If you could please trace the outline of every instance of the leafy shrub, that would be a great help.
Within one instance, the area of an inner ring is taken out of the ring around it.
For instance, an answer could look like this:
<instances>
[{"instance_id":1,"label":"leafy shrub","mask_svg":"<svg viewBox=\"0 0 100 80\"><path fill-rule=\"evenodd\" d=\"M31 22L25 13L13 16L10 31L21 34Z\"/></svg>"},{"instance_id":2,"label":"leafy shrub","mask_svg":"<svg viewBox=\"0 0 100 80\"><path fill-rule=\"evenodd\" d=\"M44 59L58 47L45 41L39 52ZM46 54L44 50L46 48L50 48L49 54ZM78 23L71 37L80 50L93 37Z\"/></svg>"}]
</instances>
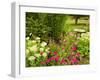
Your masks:
<instances>
[{"instance_id":1,"label":"leafy shrub","mask_svg":"<svg viewBox=\"0 0 100 80\"><path fill-rule=\"evenodd\" d=\"M80 39L79 37L78 46L78 53L79 51L84 58L85 56L85 62L83 59L83 62L89 63L89 55L90 49L89 51L90 45L89 40L90 42L89 34L91 33L87 32L86 33L82 33Z\"/></svg>"},{"instance_id":2,"label":"leafy shrub","mask_svg":"<svg viewBox=\"0 0 100 80\"><path fill-rule=\"evenodd\" d=\"M46 58L49 52L49 47L47 47L47 43L42 41L42 43L39 37L38 38L37 36L35 40L30 40L30 39L28 36L26 39L26 66L40 66L40 62L46 60Z\"/></svg>"},{"instance_id":3,"label":"leafy shrub","mask_svg":"<svg viewBox=\"0 0 100 80\"><path fill-rule=\"evenodd\" d=\"M66 15L62 14L64 15L60 14L54 14L40 13L36 14L38 13L30 13L32 12L28 13L30 12L26 13L26 36L29 36L30 33L34 34L34 36L38 36L42 39L40 40L45 40L46 41L50 39L48 38L51 38L55 40L55 41L58 40L59 40L59 36L61 35L61 32L63 32L63 29L66 18Z\"/></svg>"}]
</instances>

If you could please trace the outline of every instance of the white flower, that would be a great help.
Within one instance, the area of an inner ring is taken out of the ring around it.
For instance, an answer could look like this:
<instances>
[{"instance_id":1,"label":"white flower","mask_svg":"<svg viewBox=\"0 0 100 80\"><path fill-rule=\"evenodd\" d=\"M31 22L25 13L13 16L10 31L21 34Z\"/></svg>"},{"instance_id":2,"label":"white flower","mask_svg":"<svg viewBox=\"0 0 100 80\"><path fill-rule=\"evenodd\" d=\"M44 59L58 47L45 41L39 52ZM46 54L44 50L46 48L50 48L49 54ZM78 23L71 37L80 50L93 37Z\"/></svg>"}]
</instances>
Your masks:
<instances>
[{"instance_id":1,"label":"white flower","mask_svg":"<svg viewBox=\"0 0 100 80\"><path fill-rule=\"evenodd\" d=\"M47 48L45 51L49 53L49 49L51 48Z\"/></svg>"},{"instance_id":2,"label":"white flower","mask_svg":"<svg viewBox=\"0 0 100 80\"><path fill-rule=\"evenodd\" d=\"M43 53L42 56L46 57L47 55L47 53Z\"/></svg>"},{"instance_id":3,"label":"white flower","mask_svg":"<svg viewBox=\"0 0 100 80\"><path fill-rule=\"evenodd\" d=\"M40 52L43 52L44 50L44 48L40 48Z\"/></svg>"},{"instance_id":4,"label":"white flower","mask_svg":"<svg viewBox=\"0 0 100 80\"><path fill-rule=\"evenodd\" d=\"M38 37L37 36L35 40L40 43L40 38Z\"/></svg>"},{"instance_id":5,"label":"white flower","mask_svg":"<svg viewBox=\"0 0 100 80\"><path fill-rule=\"evenodd\" d=\"M35 46L30 47L30 51L32 51L36 52L37 50L37 45L33 45Z\"/></svg>"},{"instance_id":6,"label":"white flower","mask_svg":"<svg viewBox=\"0 0 100 80\"><path fill-rule=\"evenodd\" d=\"M29 54L29 50L27 48L26 50L26 55L28 55Z\"/></svg>"},{"instance_id":7,"label":"white flower","mask_svg":"<svg viewBox=\"0 0 100 80\"><path fill-rule=\"evenodd\" d=\"M38 37L36 37L36 40L40 40L40 38Z\"/></svg>"},{"instance_id":8,"label":"white flower","mask_svg":"<svg viewBox=\"0 0 100 80\"><path fill-rule=\"evenodd\" d=\"M42 42L41 45L43 47L44 47L48 44L46 42Z\"/></svg>"},{"instance_id":9,"label":"white flower","mask_svg":"<svg viewBox=\"0 0 100 80\"><path fill-rule=\"evenodd\" d=\"M32 34L33 33L28 34L31 36Z\"/></svg>"},{"instance_id":10,"label":"white flower","mask_svg":"<svg viewBox=\"0 0 100 80\"><path fill-rule=\"evenodd\" d=\"M85 32L85 30L83 29L74 29L75 32Z\"/></svg>"},{"instance_id":11,"label":"white flower","mask_svg":"<svg viewBox=\"0 0 100 80\"><path fill-rule=\"evenodd\" d=\"M33 55L38 58L42 55L39 54L35 54Z\"/></svg>"},{"instance_id":12,"label":"white flower","mask_svg":"<svg viewBox=\"0 0 100 80\"><path fill-rule=\"evenodd\" d=\"M26 37L26 40L29 40L29 37Z\"/></svg>"},{"instance_id":13,"label":"white flower","mask_svg":"<svg viewBox=\"0 0 100 80\"><path fill-rule=\"evenodd\" d=\"M33 56L31 56L27 59L30 61L35 60L35 57Z\"/></svg>"},{"instance_id":14,"label":"white flower","mask_svg":"<svg viewBox=\"0 0 100 80\"><path fill-rule=\"evenodd\" d=\"M32 43L35 44L37 42L34 40L32 40Z\"/></svg>"}]
</instances>

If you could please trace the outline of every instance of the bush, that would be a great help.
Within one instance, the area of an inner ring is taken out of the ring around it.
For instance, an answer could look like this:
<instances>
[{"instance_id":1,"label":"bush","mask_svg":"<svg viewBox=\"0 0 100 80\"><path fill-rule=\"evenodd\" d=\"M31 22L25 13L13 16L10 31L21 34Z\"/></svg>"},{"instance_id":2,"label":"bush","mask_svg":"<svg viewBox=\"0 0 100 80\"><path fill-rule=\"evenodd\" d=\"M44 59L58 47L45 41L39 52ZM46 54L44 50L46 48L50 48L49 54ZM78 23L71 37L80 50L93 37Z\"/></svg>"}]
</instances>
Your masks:
<instances>
[{"instance_id":1,"label":"bush","mask_svg":"<svg viewBox=\"0 0 100 80\"><path fill-rule=\"evenodd\" d=\"M42 41L42 43L39 37L35 37L37 38L34 40L30 40L30 39L28 36L26 39L26 65L27 67L32 66L40 66L40 62L43 61L45 61L47 56L49 52L49 47L47 47L47 43Z\"/></svg>"},{"instance_id":2,"label":"bush","mask_svg":"<svg viewBox=\"0 0 100 80\"><path fill-rule=\"evenodd\" d=\"M30 33L34 34L34 36L39 36L41 39L46 41L50 39L48 38L51 38L55 40L55 41L59 40L59 37L63 31L64 24L66 19L66 15L58 14L54 14L40 13L36 14L38 13L28 13L30 12L26 13L26 36L29 36Z\"/></svg>"},{"instance_id":3,"label":"bush","mask_svg":"<svg viewBox=\"0 0 100 80\"><path fill-rule=\"evenodd\" d=\"M87 32L86 33L82 33L80 39L79 37L78 46L78 52L80 52L83 57L85 57L85 59L83 60L83 64L85 61L85 63L89 63L89 58L90 46L90 42L89 44L90 39L89 34L91 33Z\"/></svg>"}]
</instances>

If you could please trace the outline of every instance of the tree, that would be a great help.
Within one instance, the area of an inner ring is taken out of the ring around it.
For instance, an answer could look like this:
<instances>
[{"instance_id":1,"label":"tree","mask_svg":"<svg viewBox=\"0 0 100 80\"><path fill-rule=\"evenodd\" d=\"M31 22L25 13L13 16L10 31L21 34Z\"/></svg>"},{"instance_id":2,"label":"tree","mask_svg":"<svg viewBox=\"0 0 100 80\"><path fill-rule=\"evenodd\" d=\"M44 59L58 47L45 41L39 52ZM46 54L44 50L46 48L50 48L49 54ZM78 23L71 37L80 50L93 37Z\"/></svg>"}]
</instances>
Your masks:
<instances>
[{"instance_id":1,"label":"tree","mask_svg":"<svg viewBox=\"0 0 100 80\"><path fill-rule=\"evenodd\" d=\"M82 17L86 17L89 18L89 15L68 15L71 16L75 19L75 24L77 25L78 24L78 20Z\"/></svg>"}]
</instances>

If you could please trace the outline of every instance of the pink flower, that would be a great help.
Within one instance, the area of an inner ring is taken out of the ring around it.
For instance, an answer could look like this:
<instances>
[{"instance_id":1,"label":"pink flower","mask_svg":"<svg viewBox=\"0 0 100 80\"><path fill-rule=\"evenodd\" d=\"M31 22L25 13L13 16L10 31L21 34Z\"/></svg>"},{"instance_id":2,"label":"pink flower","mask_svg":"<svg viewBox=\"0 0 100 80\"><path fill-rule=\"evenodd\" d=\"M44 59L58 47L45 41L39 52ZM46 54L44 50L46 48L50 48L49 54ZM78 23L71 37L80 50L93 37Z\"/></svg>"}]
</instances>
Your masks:
<instances>
[{"instance_id":1,"label":"pink flower","mask_svg":"<svg viewBox=\"0 0 100 80\"><path fill-rule=\"evenodd\" d=\"M62 51L66 50L64 49L66 48L62 48Z\"/></svg>"},{"instance_id":2,"label":"pink flower","mask_svg":"<svg viewBox=\"0 0 100 80\"><path fill-rule=\"evenodd\" d=\"M76 56L79 57L80 55L80 53L76 53Z\"/></svg>"},{"instance_id":3,"label":"pink flower","mask_svg":"<svg viewBox=\"0 0 100 80\"><path fill-rule=\"evenodd\" d=\"M71 60L71 56L68 56L68 60Z\"/></svg>"},{"instance_id":4,"label":"pink flower","mask_svg":"<svg viewBox=\"0 0 100 80\"><path fill-rule=\"evenodd\" d=\"M79 61L75 58L74 57L71 61L72 64L77 63Z\"/></svg>"},{"instance_id":5,"label":"pink flower","mask_svg":"<svg viewBox=\"0 0 100 80\"><path fill-rule=\"evenodd\" d=\"M50 58L46 60L46 63L48 63L52 60Z\"/></svg>"},{"instance_id":6,"label":"pink flower","mask_svg":"<svg viewBox=\"0 0 100 80\"><path fill-rule=\"evenodd\" d=\"M55 51L54 54L55 55L58 53Z\"/></svg>"},{"instance_id":7,"label":"pink flower","mask_svg":"<svg viewBox=\"0 0 100 80\"><path fill-rule=\"evenodd\" d=\"M73 51L76 51L77 49L76 45L75 47L74 45L72 48Z\"/></svg>"},{"instance_id":8,"label":"pink flower","mask_svg":"<svg viewBox=\"0 0 100 80\"><path fill-rule=\"evenodd\" d=\"M56 56L55 59L55 61L58 61L60 57L61 56Z\"/></svg>"},{"instance_id":9,"label":"pink flower","mask_svg":"<svg viewBox=\"0 0 100 80\"><path fill-rule=\"evenodd\" d=\"M55 60L55 57L54 56L49 59L51 60Z\"/></svg>"},{"instance_id":10,"label":"pink flower","mask_svg":"<svg viewBox=\"0 0 100 80\"><path fill-rule=\"evenodd\" d=\"M67 63L64 58L63 58L60 63L63 64L67 64Z\"/></svg>"}]
</instances>

